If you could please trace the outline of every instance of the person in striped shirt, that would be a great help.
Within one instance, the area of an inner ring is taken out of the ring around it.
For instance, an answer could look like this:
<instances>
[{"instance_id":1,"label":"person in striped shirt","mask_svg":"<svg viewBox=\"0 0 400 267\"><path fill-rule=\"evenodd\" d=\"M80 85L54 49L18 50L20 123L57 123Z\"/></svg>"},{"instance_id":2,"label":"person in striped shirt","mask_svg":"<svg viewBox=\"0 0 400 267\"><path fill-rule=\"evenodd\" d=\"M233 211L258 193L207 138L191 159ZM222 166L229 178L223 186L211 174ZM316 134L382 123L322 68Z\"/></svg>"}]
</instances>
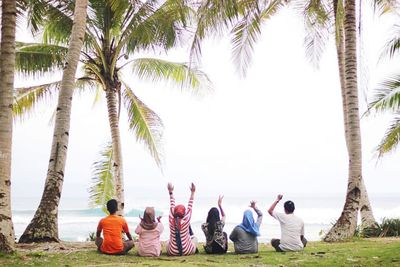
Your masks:
<instances>
[{"instance_id":1,"label":"person in striped shirt","mask_svg":"<svg viewBox=\"0 0 400 267\"><path fill-rule=\"evenodd\" d=\"M183 205L175 205L175 199L173 193L174 188L172 184L168 182L168 190L170 197L170 211L169 218L170 238L167 242L167 254L170 256L185 256L197 253L196 252L197 246L197 241L195 237L191 236L190 225L190 218L191 220L193 202L195 190L195 185L192 183L190 188L191 194L187 208Z\"/></svg>"}]
</instances>

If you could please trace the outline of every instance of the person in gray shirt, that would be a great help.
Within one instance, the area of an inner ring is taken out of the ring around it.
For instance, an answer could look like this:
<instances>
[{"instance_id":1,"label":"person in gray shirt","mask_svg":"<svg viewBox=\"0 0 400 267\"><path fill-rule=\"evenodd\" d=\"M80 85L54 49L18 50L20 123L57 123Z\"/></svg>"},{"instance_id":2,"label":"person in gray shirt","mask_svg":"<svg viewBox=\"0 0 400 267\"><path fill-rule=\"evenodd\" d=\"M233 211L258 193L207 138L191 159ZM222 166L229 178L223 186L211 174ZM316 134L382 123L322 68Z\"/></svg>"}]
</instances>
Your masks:
<instances>
[{"instance_id":1,"label":"person in gray shirt","mask_svg":"<svg viewBox=\"0 0 400 267\"><path fill-rule=\"evenodd\" d=\"M261 211L256 207L256 202L251 200L250 206L257 214L257 220L255 223L251 210L247 210L244 212L243 219L242 223L236 226L231 233L229 238L234 242L235 253L241 254L252 253L258 253L258 243L257 238L260 234L259 230L262 220L263 215Z\"/></svg>"}]
</instances>

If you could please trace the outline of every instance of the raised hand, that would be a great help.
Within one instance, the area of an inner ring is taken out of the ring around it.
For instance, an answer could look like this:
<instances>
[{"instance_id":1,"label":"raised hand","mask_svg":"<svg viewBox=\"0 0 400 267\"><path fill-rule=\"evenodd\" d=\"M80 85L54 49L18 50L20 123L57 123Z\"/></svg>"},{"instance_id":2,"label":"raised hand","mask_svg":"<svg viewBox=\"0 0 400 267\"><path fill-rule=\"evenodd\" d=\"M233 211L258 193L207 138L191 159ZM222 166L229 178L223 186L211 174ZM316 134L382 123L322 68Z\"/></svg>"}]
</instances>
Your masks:
<instances>
[{"instance_id":1,"label":"raised hand","mask_svg":"<svg viewBox=\"0 0 400 267\"><path fill-rule=\"evenodd\" d=\"M277 200L280 201L283 197L282 193L281 195L280 193L277 197Z\"/></svg>"},{"instance_id":2,"label":"raised hand","mask_svg":"<svg viewBox=\"0 0 400 267\"><path fill-rule=\"evenodd\" d=\"M191 182L190 190L193 194L194 193L196 189L195 185L192 183Z\"/></svg>"},{"instance_id":3,"label":"raised hand","mask_svg":"<svg viewBox=\"0 0 400 267\"><path fill-rule=\"evenodd\" d=\"M220 207L222 205L222 201L224 197L223 195L220 195L218 199L218 206Z\"/></svg>"},{"instance_id":4,"label":"raised hand","mask_svg":"<svg viewBox=\"0 0 400 267\"><path fill-rule=\"evenodd\" d=\"M172 183L168 183L167 187L170 194L171 193L172 193L174 189L174 185L173 187Z\"/></svg>"},{"instance_id":5,"label":"raised hand","mask_svg":"<svg viewBox=\"0 0 400 267\"><path fill-rule=\"evenodd\" d=\"M254 209L256 208L256 201L252 200L250 203L250 206L248 206Z\"/></svg>"}]
</instances>

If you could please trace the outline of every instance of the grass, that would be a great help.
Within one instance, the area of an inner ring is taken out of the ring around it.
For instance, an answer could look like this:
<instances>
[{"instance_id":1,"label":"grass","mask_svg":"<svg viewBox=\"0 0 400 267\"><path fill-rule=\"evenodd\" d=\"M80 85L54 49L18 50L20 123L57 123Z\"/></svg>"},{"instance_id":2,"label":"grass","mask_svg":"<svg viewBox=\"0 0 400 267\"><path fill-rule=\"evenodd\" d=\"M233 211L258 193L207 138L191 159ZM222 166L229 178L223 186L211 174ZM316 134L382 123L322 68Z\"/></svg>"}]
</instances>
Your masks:
<instances>
[{"instance_id":1,"label":"grass","mask_svg":"<svg viewBox=\"0 0 400 267\"><path fill-rule=\"evenodd\" d=\"M269 244L260 244L259 250L259 254L238 255L231 253L224 255L206 255L201 248L200 253L192 256L184 257L169 257L163 254L160 258L144 258L137 256L136 250L130 251L128 255L122 256L110 256L98 254L95 249L90 247L85 250L52 252L38 251L32 252L21 250L12 255L0 255L0 266L145 266L149 267L164 266L201 266L205 267L210 266L246 266L252 267L271 266L400 266L400 238L376 238L372 239L356 239L347 242L337 243L309 242L305 251L292 253L276 253ZM232 249L232 243L229 248Z\"/></svg>"}]
</instances>

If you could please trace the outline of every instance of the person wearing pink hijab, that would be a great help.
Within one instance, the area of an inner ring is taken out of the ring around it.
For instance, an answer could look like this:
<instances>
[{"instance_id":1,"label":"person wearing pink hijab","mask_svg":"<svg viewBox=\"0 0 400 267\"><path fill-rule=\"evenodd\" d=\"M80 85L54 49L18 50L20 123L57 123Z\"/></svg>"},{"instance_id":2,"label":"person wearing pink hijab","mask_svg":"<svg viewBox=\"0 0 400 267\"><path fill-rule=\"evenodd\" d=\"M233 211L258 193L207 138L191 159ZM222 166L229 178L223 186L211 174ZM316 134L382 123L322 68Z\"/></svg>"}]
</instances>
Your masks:
<instances>
[{"instance_id":1,"label":"person wearing pink hijab","mask_svg":"<svg viewBox=\"0 0 400 267\"><path fill-rule=\"evenodd\" d=\"M191 235L190 226L190 218L191 220L193 202L195 190L195 185L192 183L190 188L191 194L187 208L182 205L175 205L175 199L173 195L174 186L170 183L168 185L168 190L170 197L170 213L169 218L170 238L167 244L167 254L170 256L184 256L188 255L195 254L197 249L197 241L195 237Z\"/></svg>"},{"instance_id":2,"label":"person wearing pink hijab","mask_svg":"<svg viewBox=\"0 0 400 267\"><path fill-rule=\"evenodd\" d=\"M157 222L155 215L155 209L152 207L147 207L144 212L143 218L141 218L141 222L136 228L135 232L139 237L138 254L141 256L152 257L156 257L160 256L161 252L161 248L160 237L164 229L164 227L160 220L161 220L161 216L157 217Z\"/></svg>"}]
</instances>

